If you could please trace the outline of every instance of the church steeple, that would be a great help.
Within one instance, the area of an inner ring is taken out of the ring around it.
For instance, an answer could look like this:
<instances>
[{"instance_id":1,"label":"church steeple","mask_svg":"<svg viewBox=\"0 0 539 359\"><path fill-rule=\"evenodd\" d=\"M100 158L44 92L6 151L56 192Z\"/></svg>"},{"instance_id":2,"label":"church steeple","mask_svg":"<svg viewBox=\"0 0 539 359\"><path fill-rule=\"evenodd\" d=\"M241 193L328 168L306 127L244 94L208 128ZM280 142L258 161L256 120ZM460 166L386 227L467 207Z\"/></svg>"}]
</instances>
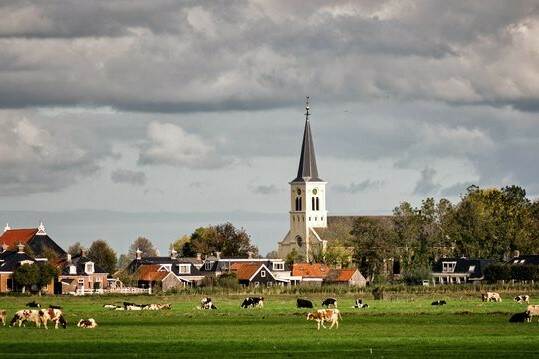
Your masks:
<instances>
[{"instance_id":1,"label":"church steeple","mask_svg":"<svg viewBox=\"0 0 539 359\"><path fill-rule=\"evenodd\" d=\"M314 145L311 133L309 115L310 117L309 96L306 99L305 125L302 145L299 165L297 175L295 179L291 182L323 182L323 180L318 177L318 173L314 148Z\"/></svg>"}]
</instances>

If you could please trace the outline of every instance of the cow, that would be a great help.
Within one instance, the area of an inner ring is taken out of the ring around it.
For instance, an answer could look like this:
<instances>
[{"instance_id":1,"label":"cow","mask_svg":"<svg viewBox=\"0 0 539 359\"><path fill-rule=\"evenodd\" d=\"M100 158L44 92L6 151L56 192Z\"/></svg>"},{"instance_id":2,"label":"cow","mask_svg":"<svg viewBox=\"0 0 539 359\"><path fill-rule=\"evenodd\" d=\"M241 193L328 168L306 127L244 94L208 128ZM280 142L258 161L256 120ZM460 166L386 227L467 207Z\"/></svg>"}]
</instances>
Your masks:
<instances>
[{"instance_id":1,"label":"cow","mask_svg":"<svg viewBox=\"0 0 539 359\"><path fill-rule=\"evenodd\" d=\"M50 308L46 310L42 310L43 314L41 316L41 320L44 325L45 329L49 329L47 327L47 321L49 320L55 323L55 329L58 329L60 323L65 330L67 327L67 323L65 319L61 310L59 309Z\"/></svg>"},{"instance_id":2,"label":"cow","mask_svg":"<svg viewBox=\"0 0 539 359\"><path fill-rule=\"evenodd\" d=\"M514 322L512 323L521 322L531 322L532 317L528 311L525 312L517 313L516 313L511 316L509 320L509 322Z\"/></svg>"},{"instance_id":3,"label":"cow","mask_svg":"<svg viewBox=\"0 0 539 359\"><path fill-rule=\"evenodd\" d=\"M432 306L440 306L445 305L448 303L444 300L436 300L431 303Z\"/></svg>"},{"instance_id":4,"label":"cow","mask_svg":"<svg viewBox=\"0 0 539 359\"><path fill-rule=\"evenodd\" d=\"M209 297L205 297L201 299L199 309L205 309L209 310L213 309L217 309L217 308L213 303L212 299Z\"/></svg>"},{"instance_id":5,"label":"cow","mask_svg":"<svg viewBox=\"0 0 539 359\"><path fill-rule=\"evenodd\" d=\"M313 304L310 300L298 298L297 301L297 308L313 308Z\"/></svg>"},{"instance_id":6,"label":"cow","mask_svg":"<svg viewBox=\"0 0 539 359\"><path fill-rule=\"evenodd\" d=\"M146 305L142 305L142 310L158 310L167 309L171 309L171 304L148 304Z\"/></svg>"},{"instance_id":7,"label":"cow","mask_svg":"<svg viewBox=\"0 0 539 359\"><path fill-rule=\"evenodd\" d=\"M6 324L6 318L7 314L6 310L0 310L0 321L1 321L3 326L7 325Z\"/></svg>"},{"instance_id":8,"label":"cow","mask_svg":"<svg viewBox=\"0 0 539 359\"><path fill-rule=\"evenodd\" d=\"M77 327L83 328L87 328L92 329L97 327L97 323L96 322L93 318L88 318L90 319L82 319L78 322Z\"/></svg>"},{"instance_id":9,"label":"cow","mask_svg":"<svg viewBox=\"0 0 539 359\"><path fill-rule=\"evenodd\" d=\"M137 311L142 310L144 305L134 304L136 303L123 302L123 306L124 310L130 310Z\"/></svg>"},{"instance_id":10,"label":"cow","mask_svg":"<svg viewBox=\"0 0 539 359\"><path fill-rule=\"evenodd\" d=\"M10 326L18 325L20 327L26 323L27 321L31 321L35 323L38 328L40 327L43 321L44 312L41 310L36 310L24 309L16 312L10 323Z\"/></svg>"},{"instance_id":11,"label":"cow","mask_svg":"<svg viewBox=\"0 0 539 359\"><path fill-rule=\"evenodd\" d=\"M368 308L369 306L369 305L365 303L364 304L362 299L356 299L353 308L360 308L358 309L364 308Z\"/></svg>"},{"instance_id":12,"label":"cow","mask_svg":"<svg viewBox=\"0 0 539 359\"><path fill-rule=\"evenodd\" d=\"M42 306L34 300L32 302L26 303L26 307L33 308L39 308Z\"/></svg>"},{"instance_id":13,"label":"cow","mask_svg":"<svg viewBox=\"0 0 539 359\"><path fill-rule=\"evenodd\" d=\"M530 296L528 295L519 295L515 297L514 300L515 301L520 304L525 303L529 304L529 300Z\"/></svg>"},{"instance_id":14,"label":"cow","mask_svg":"<svg viewBox=\"0 0 539 359\"><path fill-rule=\"evenodd\" d=\"M487 292L482 294L482 301L484 302L488 302L492 301L497 302L501 302L502 300L500 295L496 292Z\"/></svg>"},{"instance_id":15,"label":"cow","mask_svg":"<svg viewBox=\"0 0 539 359\"><path fill-rule=\"evenodd\" d=\"M335 309L337 306L337 300L334 298L326 298L321 304L322 306L329 307L330 305L334 307Z\"/></svg>"},{"instance_id":16,"label":"cow","mask_svg":"<svg viewBox=\"0 0 539 359\"><path fill-rule=\"evenodd\" d=\"M314 312L309 312L307 315L307 320L313 320L317 322L317 330L320 330L320 326L326 328L323 322L327 322L331 323L330 329L332 329L335 325L337 330L339 325L338 323L339 319L342 319L339 309L321 309Z\"/></svg>"},{"instance_id":17,"label":"cow","mask_svg":"<svg viewBox=\"0 0 539 359\"><path fill-rule=\"evenodd\" d=\"M240 307L245 308L251 308L258 307L262 308L264 305L264 298L262 297L249 297L245 298Z\"/></svg>"},{"instance_id":18,"label":"cow","mask_svg":"<svg viewBox=\"0 0 539 359\"><path fill-rule=\"evenodd\" d=\"M528 305L526 313L532 317L538 315L539 315L539 305ZM531 322L531 319L530 320Z\"/></svg>"}]
</instances>

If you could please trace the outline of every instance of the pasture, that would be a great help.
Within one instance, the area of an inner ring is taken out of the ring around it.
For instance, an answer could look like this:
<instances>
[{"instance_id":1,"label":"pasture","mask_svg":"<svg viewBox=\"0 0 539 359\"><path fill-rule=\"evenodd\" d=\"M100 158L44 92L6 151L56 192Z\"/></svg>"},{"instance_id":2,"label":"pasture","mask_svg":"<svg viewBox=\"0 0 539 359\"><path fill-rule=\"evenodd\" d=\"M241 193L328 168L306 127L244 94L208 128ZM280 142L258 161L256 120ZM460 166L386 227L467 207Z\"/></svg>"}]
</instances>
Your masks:
<instances>
[{"instance_id":1,"label":"pasture","mask_svg":"<svg viewBox=\"0 0 539 359\"><path fill-rule=\"evenodd\" d=\"M201 358L232 357L368 357L376 358L402 357L490 357L539 357L539 324L536 317L532 323L509 323L508 319L512 313L525 310L526 305L514 303L509 295L502 295L503 303L481 303L478 297L459 298L447 296L402 298L391 300L377 301L364 297L371 307L364 309L352 309L354 296L338 296L343 319L338 330L315 330L316 324L305 320L306 309L295 309L295 295L267 295L264 308L239 309L244 295L212 296L219 310L209 311L196 310L201 295L81 297L0 297L0 308L8 310L8 322L16 310L24 308L25 303L34 299L44 305L58 304L63 306L68 325L67 329L37 329L31 323L22 328L0 327L0 358L29 357L91 357L120 358L139 357L147 358L176 356ZM120 303L124 300L139 303L172 303L172 310L153 311L112 311L101 307L106 303ZM96 329L83 329L75 327L78 319L94 317L99 325ZM441 307L430 306L432 299L447 299L448 304ZM324 295L308 295L318 308ZM539 304L539 296L532 296L531 303Z\"/></svg>"}]
</instances>

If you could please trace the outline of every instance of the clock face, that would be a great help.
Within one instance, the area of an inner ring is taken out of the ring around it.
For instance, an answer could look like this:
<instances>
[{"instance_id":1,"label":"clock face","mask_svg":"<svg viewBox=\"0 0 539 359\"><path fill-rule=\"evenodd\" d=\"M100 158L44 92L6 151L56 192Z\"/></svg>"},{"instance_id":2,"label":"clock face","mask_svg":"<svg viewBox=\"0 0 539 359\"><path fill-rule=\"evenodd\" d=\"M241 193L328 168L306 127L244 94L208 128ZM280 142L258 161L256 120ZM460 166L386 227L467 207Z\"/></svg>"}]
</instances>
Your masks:
<instances>
[{"instance_id":1,"label":"clock face","mask_svg":"<svg viewBox=\"0 0 539 359\"><path fill-rule=\"evenodd\" d=\"M318 192L317 188L314 188L312 192L313 192L313 195L316 195Z\"/></svg>"},{"instance_id":2,"label":"clock face","mask_svg":"<svg viewBox=\"0 0 539 359\"><path fill-rule=\"evenodd\" d=\"M301 195L302 192L301 189L298 188L296 192L298 196Z\"/></svg>"}]
</instances>

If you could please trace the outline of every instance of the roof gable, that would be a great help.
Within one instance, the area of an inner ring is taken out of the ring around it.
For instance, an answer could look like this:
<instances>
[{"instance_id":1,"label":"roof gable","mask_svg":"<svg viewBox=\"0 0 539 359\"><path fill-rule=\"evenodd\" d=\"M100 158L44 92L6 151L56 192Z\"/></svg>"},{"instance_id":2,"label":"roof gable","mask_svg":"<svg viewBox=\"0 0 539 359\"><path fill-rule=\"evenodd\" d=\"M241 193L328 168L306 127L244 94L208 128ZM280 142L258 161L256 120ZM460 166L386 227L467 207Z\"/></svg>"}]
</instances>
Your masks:
<instances>
[{"instance_id":1,"label":"roof gable","mask_svg":"<svg viewBox=\"0 0 539 359\"><path fill-rule=\"evenodd\" d=\"M11 249L15 248L19 243L23 244L27 244L36 234L39 230L36 228L32 228L28 229L10 229L5 231L0 237L0 245L4 245Z\"/></svg>"}]
</instances>

